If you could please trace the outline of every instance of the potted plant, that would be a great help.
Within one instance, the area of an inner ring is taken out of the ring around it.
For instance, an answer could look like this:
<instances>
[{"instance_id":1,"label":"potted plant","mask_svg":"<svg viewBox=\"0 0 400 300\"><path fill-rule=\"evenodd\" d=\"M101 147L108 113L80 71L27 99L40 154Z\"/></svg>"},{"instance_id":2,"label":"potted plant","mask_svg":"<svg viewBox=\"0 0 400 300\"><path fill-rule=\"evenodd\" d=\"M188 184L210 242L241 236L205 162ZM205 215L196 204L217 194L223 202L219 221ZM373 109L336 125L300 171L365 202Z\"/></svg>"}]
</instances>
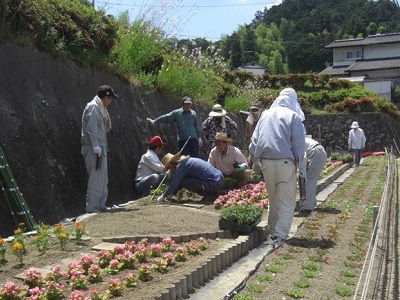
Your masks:
<instances>
[{"instance_id":1,"label":"potted plant","mask_svg":"<svg viewBox=\"0 0 400 300\"><path fill-rule=\"evenodd\" d=\"M223 208L221 211L221 217L220 215L219 225L220 229L231 229L231 230L243 233L248 233L255 229L256 225L260 222L262 214L263 214L263 209L250 203L242 205L235 205Z\"/></svg>"}]
</instances>

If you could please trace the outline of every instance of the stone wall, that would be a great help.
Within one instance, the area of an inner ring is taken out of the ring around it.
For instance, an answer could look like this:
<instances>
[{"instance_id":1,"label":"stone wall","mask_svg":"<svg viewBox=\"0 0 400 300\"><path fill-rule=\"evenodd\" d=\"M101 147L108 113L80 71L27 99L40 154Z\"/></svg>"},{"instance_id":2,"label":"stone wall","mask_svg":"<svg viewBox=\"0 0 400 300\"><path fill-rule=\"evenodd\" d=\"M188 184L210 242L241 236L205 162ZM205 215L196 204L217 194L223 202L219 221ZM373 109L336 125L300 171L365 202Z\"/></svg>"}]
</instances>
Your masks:
<instances>
[{"instance_id":1,"label":"stone wall","mask_svg":"<svg viewBox=\"0 0 400 300\"><path fill-rule=\"evenodd\" d=\"M345 114L325 115L307 115L304 123L306 127L307 134L311 134L313 138L319 140L324 147L330 147L334 150L337 146L347 150L348 146L348 135L352 121L358 121L359 125L364 131L367 141L365 151L383 151L385 147L390 148L392 147L398 153L397 147L400 146L400 139L399 135L400 129L400 124L384 114L370 112L368 113Z\"/></svg>"}]
</instances>

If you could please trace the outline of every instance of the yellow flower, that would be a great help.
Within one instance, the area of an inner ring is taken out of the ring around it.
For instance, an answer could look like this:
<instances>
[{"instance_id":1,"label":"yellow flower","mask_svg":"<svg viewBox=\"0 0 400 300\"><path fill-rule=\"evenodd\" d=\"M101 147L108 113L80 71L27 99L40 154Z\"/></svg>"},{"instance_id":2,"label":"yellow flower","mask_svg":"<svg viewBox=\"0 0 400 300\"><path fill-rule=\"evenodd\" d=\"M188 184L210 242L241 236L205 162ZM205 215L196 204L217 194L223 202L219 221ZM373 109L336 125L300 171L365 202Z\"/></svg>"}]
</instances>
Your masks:
<instances>
[{"instance_id":1,"label":"yellow flower","mask_svg":"<svg viewBox=\"0 0 400 300\"><path fill-rule=\"evenodd\" d=\"M4 239L0 239L0 244L2 244L6 241Z\"/></svg>"},{"instance_id":2,"label":"yellow flower","mask_svg":"<svg viewBox=\"0 0 400 300\"><path fill-rule=\"evenodd\" d=\"M23 223L22 221L20 224L19 222L19 227L24 227L25 225L24 221Z\"/></svg>"},{"instance_id":3,"label":"yellow flower","mask_svg":"<svg viewBox=\"0 0 400 300\"><path fill-rule=\"evenodd\" d=\"M66 238L67 236L65 232L61 232L59 235L60 238Z\"/></svg>"},{"instance_id":4,"label":"yellow flower","mask_svg":"<svg viewBox=\"0 0 400 300\"><path fill-rule=\"evenodd\" d=\"M13 244L12 247L14 251L18 251L21 247L21 244L17 242Z\"/></svg>"},{"instance_id":5,"label":"yellow flower","mask_svg":"<svg viewBox=\"0 0 400 300\"><path fill-rule=\"evenodd\" d=\"M20 234L21 232L22 231L18 228L19 229L14 230L14 235Z\"/></svg>"}]
</instances>

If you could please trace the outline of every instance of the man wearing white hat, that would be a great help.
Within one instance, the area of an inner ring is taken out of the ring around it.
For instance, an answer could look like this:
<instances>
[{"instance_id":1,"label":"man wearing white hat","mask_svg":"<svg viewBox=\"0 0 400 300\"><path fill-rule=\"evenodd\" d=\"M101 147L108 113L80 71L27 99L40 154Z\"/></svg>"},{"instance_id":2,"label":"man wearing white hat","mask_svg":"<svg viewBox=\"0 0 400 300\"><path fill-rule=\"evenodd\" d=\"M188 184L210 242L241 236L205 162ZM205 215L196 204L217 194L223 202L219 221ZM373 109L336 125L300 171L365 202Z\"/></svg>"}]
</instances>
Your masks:
<instances>
[{"instance_id":1,"label":"man wearing white hat","mask_svg":"<svg viewBox=\"0 0 400 300\"><path fill-rule=\"evenodd\" d=\"M353 156L354 166L357 167L359 166L361 157L362 151L365 147L366 139L365 135L363 131L359 126L358 121L353 121L351 127L351 131L350 129L349 134L348 143L349 151L352 151Z\"/></svg>"},{"instance_id":2,"label":"man wearing white hat","mask_svg":"<svg viewBox=\"0 0 400 300\"><path fill-rule=\"evenodd\" d=\"M209 144L208 145L208 153L215 146L213 140L217 132L222 132L227 133L228 137L233 137L236 133L237 129L237 125L230 117L226 115L226 110L224 110L220 104L215 104L212 110L209 114L209 117L203 122L202 127L202 131Z\"/></svg>"}]
</instances>

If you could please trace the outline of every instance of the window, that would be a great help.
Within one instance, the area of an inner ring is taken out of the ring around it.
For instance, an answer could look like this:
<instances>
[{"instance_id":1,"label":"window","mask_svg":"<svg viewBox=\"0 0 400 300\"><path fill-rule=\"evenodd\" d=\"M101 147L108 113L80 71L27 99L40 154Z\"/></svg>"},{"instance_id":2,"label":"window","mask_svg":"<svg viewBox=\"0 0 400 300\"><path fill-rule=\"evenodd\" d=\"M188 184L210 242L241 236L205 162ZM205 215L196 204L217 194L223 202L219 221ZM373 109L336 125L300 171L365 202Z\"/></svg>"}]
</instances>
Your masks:
<instances>
[{"instance_id":1,"label":"window","mask_svg":"<svg viewBox=\"0 0 400 300\"><path fill-rule=\"evenodd\" d=\"M356 50L352 51L347 51L347 58L348 60L353 59L360 59L361 57L361 50Z\"/></svg>"}]
</instances>

